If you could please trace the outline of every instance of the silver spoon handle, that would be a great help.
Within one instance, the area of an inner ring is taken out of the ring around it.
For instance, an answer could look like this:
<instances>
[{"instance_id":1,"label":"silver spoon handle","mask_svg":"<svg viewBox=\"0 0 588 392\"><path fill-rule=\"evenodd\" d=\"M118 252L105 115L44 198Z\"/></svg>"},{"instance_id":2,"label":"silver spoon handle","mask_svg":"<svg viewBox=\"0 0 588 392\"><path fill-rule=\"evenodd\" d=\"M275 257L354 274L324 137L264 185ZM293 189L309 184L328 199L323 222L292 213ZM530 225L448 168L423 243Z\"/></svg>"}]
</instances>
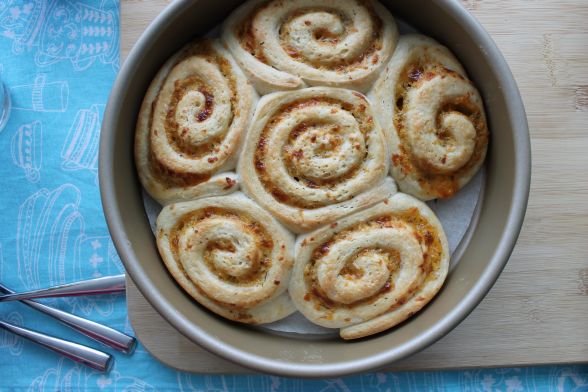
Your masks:
<instances>
[{"instance_id":1,"label":"silver spoon handle","mask_svg":"<svg viewBox=\"0 0 588 392\"><path fill-rule=\"evenodd\" d=\"M0 328L3 328L15 334L30 340L46 348L56 352L68 358L97 370L104 372L108 372L115 360L108 354L80 344L68 341L41 333L0 321Z\"/></svg>"},{"instance_id":2,"label":"silver spoon handle","mask_svg":"<svg viewBox=\"0 0 588 392\"><path fill-rule=\"evenodd\" d=\"M27 299L53 297L79 296L84 295L106 294L111 293L120 292L125 290L125 274L86 280L39 290L29 291L29 292L0 295L0 302L5 301L22 300Z\"/></svg>"}]
</instances>

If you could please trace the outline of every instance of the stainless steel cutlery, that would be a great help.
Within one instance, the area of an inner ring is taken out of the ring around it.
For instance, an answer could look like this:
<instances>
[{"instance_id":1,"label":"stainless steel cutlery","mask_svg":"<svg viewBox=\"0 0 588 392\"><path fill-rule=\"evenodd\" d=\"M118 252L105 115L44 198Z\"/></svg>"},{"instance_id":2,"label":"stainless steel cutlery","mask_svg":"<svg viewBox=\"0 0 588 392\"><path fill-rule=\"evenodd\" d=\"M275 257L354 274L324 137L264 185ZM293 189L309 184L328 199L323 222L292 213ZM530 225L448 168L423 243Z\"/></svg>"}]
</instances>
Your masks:
<instances>
[{"instance_id":1,"label":"stainless steel cutlery","mask_svg":"<svg viewBox=\"0 0 588 392\"><path fill-rule=\"evenodd\" d=\"M105 294L125 291L125 274L113 276L104 277L81 281L52 287L48 288L20 293L13 293L0 295L0 302L7 301L30 299L39 298L58 297Z\"/></svg>"},{"instance_id":2,"label":"stainless steel cutlery","mask_svg":"<svg viewBox=\"0 0 588 392\"><path fill-rule=\"evenodd\" d=\"M82 363L94 369L105 372L109 371L114 361L112 356L101 351L76 343L65 340L35 331L11 324L0 320L0 327L17 335L32 341L42 346L58 353L77 362Z\"/></svg>"},{"instance_id":3,"label":"stainless steel cutlery","mask_svg":"<svg viewBox=\"0 0 588 392\"><path fill-rule=\"evenodd\" d=\"M125 290L125 274L81 281L28 292L16 293L0 283L0 298L0 302L18 300L30 307L57 319L64 324L89 337L103 344L127 354L132 353L136 345L136 339L112 328L53 307L31 300L33 298L62 297L69 296L96 295L120 292ZM0 328L4 329L63 355L77 362L82 363L94 369L105 372L109 371L114 361L113 357L108 354L81 344L72 342L9 323L0 320Z\"/></svg>"},{"instance_id":4,"label":"stainless steel cutlery","mask_svg":"<svg viewBox=\"0 0 588 392\"><path fill-rule=\"evenodd\" d=\"M21 300L21 302L41 312L51 316L68 326L89 337L101 343L127 354L132 353L136 344L136 339L130 336L104 325L75 315L59 309L55 308L30 300ZM0 292L8 293L12 294L14 292L0 283Z\"/></svg>"}]
</instances>

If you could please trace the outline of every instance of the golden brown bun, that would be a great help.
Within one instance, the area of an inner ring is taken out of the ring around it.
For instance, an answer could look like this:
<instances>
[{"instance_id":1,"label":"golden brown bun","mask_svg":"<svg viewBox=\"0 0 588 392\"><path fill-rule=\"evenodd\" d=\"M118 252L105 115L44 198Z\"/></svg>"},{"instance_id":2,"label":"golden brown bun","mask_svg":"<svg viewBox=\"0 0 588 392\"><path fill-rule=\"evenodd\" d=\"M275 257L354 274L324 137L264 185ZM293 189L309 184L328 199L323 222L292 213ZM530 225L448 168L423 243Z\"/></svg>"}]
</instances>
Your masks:
<instances>
[{"instance_id":1,"label":"golden brown bun","mask_svg":"<svg viewBox=\"0 0 588 392\"><path fill-rule=\"evenodd\" d=\"M431 210L422 202L406 194L398 193L387 200L308 234L298 237L296 245L296 260L290 283L290 294L298 310L312 322L328 328L340 328L340 336L345 339L355 339L378 333L394 326L416 313L431 300L441 287L446 277L450 255L447 240L441 224Z\"/></svg>"},{"instance_id":2,"label":"golden brown bun","mask_svg":"<svg viewBox=\"0 0 588 392\"><path fill-rule=\"evenodd\" d=\"M229 171L234 169L258 96L230 55L218 41L196 40L184 48L166 62L151 84L144 99L138 118L135 141L135 158L140 180L147 192L161 204L232 192L238 188L236 174Z\"/></svg>"},{"instance_id":3,"label":"golden brown bun","mask_svg":"<svg viewBox=\"0 0 588 392\"><path fill-rule=\"evenodd\" d=\"M488 132L482 99L474 85L468 79L462 67L449 50L432 39L421 35L407 35L401 37L396 50L389 64L374 85L369 95L384 131L388 133L392 157L391 174L396 180L401 191L412 195L422 200L451 197L471 179L483 164L488 144Z\"/></svg>"},{"instance_id":4,"label":"golden brown bun","mask_svg":"<svg viewBox=\"0 0 588 392\"><path fill-rule=\"evenodd\" d=\"M355 89L363 92L367 91L394 51L398 35L396 25L388 10L376 1L340 0L297 0L279 1L253 0L247 2L232 13L223 25L222 39L257 90L262 94L311 86L329 86Z\"/></svg>"},{"instance_id":5,"label":"golden brown bun","mask_svg":"<svg viewBox=\"0 0 588 392\"><path fill-rule=\"evenodd\" d=\"M386 140L373 114L369 103L362 94L350 90L325 87L316 87L287 92L273 93L261 98L237 167L243 191L270 212L288 228L297 233L308 231L385 199L395 193L396 187L393 180L386 176L388 169L388 150Z\"/></svg>"},{"instance_id":6,"label":"golden brown bun","mask_svg":"<svg viewBox=\"0 0 588 392\"><path fill-rule=\"evenodd\" d=\"M157 242L160 253L169 271L180 285L203 306L228 319L251 324L269 323L285 317L295 311L287 291L287 286L293 261L294 238L269 214L241 193L237 192L230 195L206 198L165 206L157 220Z\"/></svg>"}]
</instances>

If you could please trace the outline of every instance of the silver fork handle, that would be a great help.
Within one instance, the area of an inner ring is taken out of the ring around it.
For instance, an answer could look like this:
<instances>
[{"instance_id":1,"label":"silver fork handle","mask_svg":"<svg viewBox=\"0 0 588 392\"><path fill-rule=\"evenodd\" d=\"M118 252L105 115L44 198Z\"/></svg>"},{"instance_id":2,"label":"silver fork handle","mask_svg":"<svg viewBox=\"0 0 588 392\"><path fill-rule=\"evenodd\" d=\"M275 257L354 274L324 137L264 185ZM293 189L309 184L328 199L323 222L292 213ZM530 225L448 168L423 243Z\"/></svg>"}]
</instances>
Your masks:
<instances>
[{"instance_id":1,"label":"silver fork handle","mask_svg":"<svg viewBox=\"0 0 588 392\"><path fill-rule=\"evenodd\" d=\"M68 341L55 337L21 327L2 321L0 321L0 327L5 329L15 334L30 340L44 347L60 354L68 358L97 370L104 372L108 372L112 366L114 360L112 356L108 354L80 344Z\"/></svg>"},{"instance_id":2,"label":"silver fork handle","mask_svg":"<svg viewBox=\"0 0 588 392\"><path fill-rule=\"evenodd\" d=\"M16 293L0 295L0 302L38 298L75 296L86 295L105 294L125 291L125 274L120 275L112 276L87 280L66 284L45 289L37 290L21 293Z\"/></svg>"}]
</instances>

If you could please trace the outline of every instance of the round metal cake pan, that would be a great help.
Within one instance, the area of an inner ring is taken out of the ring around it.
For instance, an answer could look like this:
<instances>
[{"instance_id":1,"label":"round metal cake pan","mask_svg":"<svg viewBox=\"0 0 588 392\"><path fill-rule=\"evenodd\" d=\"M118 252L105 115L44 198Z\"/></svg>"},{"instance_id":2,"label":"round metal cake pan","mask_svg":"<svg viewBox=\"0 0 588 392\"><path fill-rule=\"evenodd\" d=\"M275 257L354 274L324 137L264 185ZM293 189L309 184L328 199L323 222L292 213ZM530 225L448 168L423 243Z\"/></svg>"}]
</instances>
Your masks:
<instances>
[{"instance_id":1,"label":"round metal cake pan","mask_svg":"<svg viewBox=\"0 0 588 392\"><path fill-rule=\"evenodd\" d=\"M380 368L416 352L438 340L461 322L483 298L495 282L510 256L522 225L529 192L531 163L529 133L523 104L513 76L501 53L485 30L457 1L443 0L382 1L394 15L448 46L458 57L481 92L485 102L491 134L491 142L486 164L487 176L478 223L460 260L453 268L441 292L428 306L408 321L387 332L355 342L345 342L337 339L307 340L270 334L219 318L196 304L175 282L160 259L144 208L133 159L134 128L140 105L149 83L165 60L195 36L203 35L221 22L241 1L177 0L162 12L142 35L124 63L116 80L104 116L100 144L99 169L101 195L106 218L114 243L127 270L141 292L159 313L182 334L215 354L258 371L288 376L333 377Z\"/></svg>"}]
</instances>

